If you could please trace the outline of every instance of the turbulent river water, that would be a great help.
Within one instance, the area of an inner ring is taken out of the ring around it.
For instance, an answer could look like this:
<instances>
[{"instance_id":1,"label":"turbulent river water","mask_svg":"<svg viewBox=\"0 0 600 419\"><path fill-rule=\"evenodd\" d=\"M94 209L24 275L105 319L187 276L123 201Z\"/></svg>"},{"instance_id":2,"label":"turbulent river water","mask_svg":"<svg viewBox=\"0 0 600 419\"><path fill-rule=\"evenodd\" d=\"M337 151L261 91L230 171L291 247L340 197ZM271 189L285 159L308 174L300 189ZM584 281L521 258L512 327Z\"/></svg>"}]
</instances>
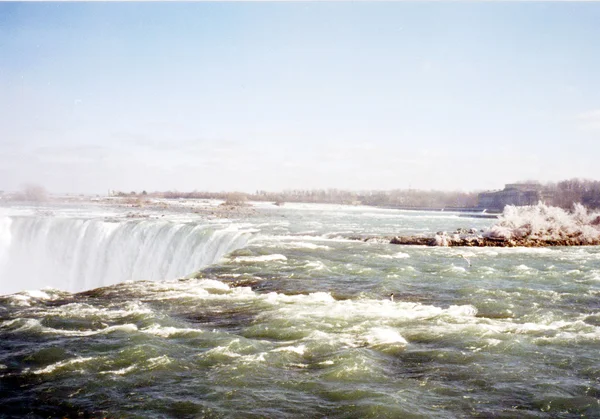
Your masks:
<instances>
[{"instance_id":1,"label":"turbulent river water","mask_svg":"<svg viewBox=\"0 0 600 419\"><path fill-rule=\"evenodd\" d=\"M494 220L464 218L445 212L413 212L370 208L300 204L273 205L257 204L258 214L241 219L209 219L180 212L148 211L145 218L131 218L122 210L96 207L4 208L0 220L0 417L88 417L327 418L600 417L600 247L514 248L454 248L403 246L347 240L352 234L387 235L489 227Z\"/></svg>"}]
</instances>

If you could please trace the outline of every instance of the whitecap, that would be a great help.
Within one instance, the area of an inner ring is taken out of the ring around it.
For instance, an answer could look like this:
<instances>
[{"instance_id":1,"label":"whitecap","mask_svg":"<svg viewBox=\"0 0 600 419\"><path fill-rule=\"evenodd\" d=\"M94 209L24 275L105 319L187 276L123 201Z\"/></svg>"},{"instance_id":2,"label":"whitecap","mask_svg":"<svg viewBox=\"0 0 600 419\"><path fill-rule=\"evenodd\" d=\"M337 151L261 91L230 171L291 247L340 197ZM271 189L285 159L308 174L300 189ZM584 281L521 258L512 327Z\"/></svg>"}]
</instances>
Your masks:
<instances>
[{"instance_id":1,"label":"whitecap","mask_svg":"<svg viewBox=\"0 0 600 419\"><path fill-rule=\"evenodd\" d=\"M270 254L272 255L252 256L239 256L234 259L234 262L256 262L283 261L287 261L287 257L283 255L279 254Z\"/></svg>"},{"instance_id":2,"label":"whitecap","mask_svg":"<svg viewBox=\"0 0 600 419\"><path fill-rule=\"evenodd\" d=\"M164 355L157 357L148 359L146 362L148 365L145 367L149 369L154 369L172 363L171 359L166 355Z\"/></svg>"},{"instance_id":3,"label":"whitecap","mask_svg":"<svg viewBox=\"0 0 600 419\"><path fill-rule=\"evenodd\" d=\"M306 346L304 345L300 345L296 346L287 346L273 349L272 352L290 352L295 353L299 355L304 355L304 354L306 350Z\"/></svg>"},{"instance_id":4,"label":"whitecap","mask_svg":"<svg viewBox=\"0 0 600 419\"><path fill-rule=\"evenodd\" d=\"M307 268L309 268L309 270L314 270L319 271L325 269L326 269L326 265L323 262L319 261L307 261L306 265L304 266Z\"/></svg>"},{"instance_id":5,"label":"whitecap","mask_svg":"<svg viewBox=\"0 0 600 419\"><path fill-rule=\"evenodd\" d=\"M58 369L61 368L73 365L84 364L97 358L95 357L78 357L71 359L57 362L53 364L49 365L44 368L32 371L32 373L37 375L42 374L47 374L52 373Z\"/></svg>"},{"instance_id":6,"label":"whitecap","mask_svg":"<svg viewBox=\"0 0 600 419\"><path fill-rule=\"evenodd\" d=\"M287 244L289 247L306 249L315 250L329 250L332 248L331 247L324 245L318 245L313 243L307 242L291 242Z\"/></svg>"},{"instance_id":7,"label":"whitecap","mask_svg":"<svg viewBox=\"0 0 600 419\"><path fill-rule=\"evenodd\" d=\"M458 316L473 317L477 314L478 311L477 308L471 305L460 305L462 306L451 305L447 310L448 313L454 316Z\"/></svg>"},{"instance_id":8,"label":"whitecap","mask_svg":"<svg viewBox=\"0 0 600 419\"><path fill-rule=\"evenodd\" d=\"M408 344L408 343L404 337L402 337L398 331L392 328L378 327L370 329L365 335L365 338L368 344L368 345L376 347L387 346L404 346Z\"/></svg>"},{"instance_id":9,"label":"whitecap","mask_svg":"<svg viewBox=\"0 0 600 419\"><path fill-rule=\"evenodd\" d=\"M187 328L182 328L162 326L155 323L150 326L140 330L141 332L152 335L167 338L174 336L187 335L199 335L204 333L204 331L199 329Z\"/></svg>"},{"instance_id":10,"label":"whitecap","mask_svg":"<svg viewBox=\"0 0 600 419\"><path fill-rule=\"evenodd\" d=\"M45 292L41 290L27 290L22 293L32 298L43 300L50 300L52 297L50 295Z\"/></svg>"},{"instance_id":11,"label":"whitecap","mask_svg":"<svg viewBox=\"0 0 600 419\"><path fill-rule=\"evenodd\" d=\"M120 375L124 375L135 370L137 367L137 365L131 365L131 366L119 369L120 370L115 370L103 371L99 373L101 374L109 374Z\"/></svg>"},{"instance_id":12,"label":"whitecap","mask_svg":"<svg viewBox=\"0 0 600 419\"><path fill-rule=\"evenodd\" d=\"M399 252L392 255L377 255L378 257L386 259L403 259L412 257L408 254L403 252Z\"/></svg>"}]
</instances>

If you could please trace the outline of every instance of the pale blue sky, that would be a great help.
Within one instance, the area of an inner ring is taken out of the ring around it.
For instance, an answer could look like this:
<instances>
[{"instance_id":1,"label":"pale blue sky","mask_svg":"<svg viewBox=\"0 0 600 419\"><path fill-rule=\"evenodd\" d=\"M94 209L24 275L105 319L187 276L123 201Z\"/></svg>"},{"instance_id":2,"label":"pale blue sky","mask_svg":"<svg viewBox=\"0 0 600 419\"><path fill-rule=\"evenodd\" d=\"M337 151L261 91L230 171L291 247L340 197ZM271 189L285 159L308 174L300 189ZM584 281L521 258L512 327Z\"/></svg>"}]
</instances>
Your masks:
<instances>
[{"instance_id":1,"label":"pale blue sky","mask_svg":"<svg viewBox=\"0 0 600 419\"><path fill-rule=\"evenodd\" d=\"M550 181L573 177L600 178L600 3L335 3L0 3L0 189L13 190L28 182L41 183L54 192L105 192L108 188L127 190L280 190L288 188L390 189L408 188L473 190L503 187L504 183L529 179Z\"/></svg>"}]
</instances>

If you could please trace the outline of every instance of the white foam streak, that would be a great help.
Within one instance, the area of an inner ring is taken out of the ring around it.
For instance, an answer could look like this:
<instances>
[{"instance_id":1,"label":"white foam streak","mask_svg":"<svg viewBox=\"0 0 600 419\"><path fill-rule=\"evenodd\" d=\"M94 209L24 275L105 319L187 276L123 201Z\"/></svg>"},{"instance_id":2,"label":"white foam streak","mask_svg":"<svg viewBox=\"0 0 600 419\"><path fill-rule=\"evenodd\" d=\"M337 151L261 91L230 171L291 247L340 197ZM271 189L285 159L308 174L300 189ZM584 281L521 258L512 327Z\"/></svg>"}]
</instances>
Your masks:
<instances>
[{"instance_id":1,"label":"white foam streak","mask_svg":"<svg viewBox=\"0 0 600 419\"><path fill-rule=\"evenodd\" d=\"M47 309L46 314L54 317L73 318L98 319L107 320L117 320L125 317L134 315L141 316L151 316L154 312L142 303L136 301L126 303L123 308L101 308L83 303L72 303L63 305L59 307Z\"/></svg>"},{"instance_id":2,"label":"white foam streak","mask_svg":"<svg viewBox=\"0 0 600 419\"><path fill-rule=\"evenodd\" d=\"M137 369L137 365L131 365L131 366L119 369L120 370L103 371L98 374L106 374L121 375L125 375Z\"/></svg>"},{"instance_id":3,"label":"white foam streak","mask_svg":"<svg viewBox=\"0 0 600 419\"><path fill-rule=\"evenodd\" d=\"M119 332L127 334L131 334L138 331L138 327L134 324L121 324L123 325L118 325L106 327L101 329L91 330L71 330L59 329L40 326L40 332L46 334L65 336L78 337L85 337L97 335L108 334L115 332Z\"/></svg>"},{"instance_id":4,"label":"white foam streak","mask_svg":"<svg viewBox=\"0 0 600 419\"><path fill-rule=\"evenodd\" d=\"M158 324L154 324L150 326L141 330L141 332L148 334L165 338L169 338L175 336L181 336L200 335L204 333L204 331L200 329L186 328L166 327Z\"/></svg>"},{"instance_id":5,"label":"white foam streak","mask_svg":"<svg viewBox=\"0 0 600 419\"><path fill-rule=\"evenodd\" d=\"M400 335L397 330L391 328L377 327L370 330L366 335L366 339L369 344L376 347L386 345L395 345L404 346L408 344L405 338Z\"/></svg>"},{"instance_id":6,"label":"white foam streak","mask_svg":"<svg viewBox=\"0 0 600 419\"><path fill-rule=\"evenodd\" d=\"M282 262L283 261L287 261L287 257L283 255L279 254L270 254L272 255L252 256L241 256L237 257L232 261L237 262L246 263L263 262L278 261Z\"/></svg>"},{"instance_id":7,"label":"white foam streak","mask_svg":"<svg viewBox=\"0 0 600 419\"><path fill-rule=\"evenodd\" d=\"M60 291L50 288L46 288L44 291L40 290L31 290L25 291L7 296L7 300L11 305L20 306L30 306L32 301L47 300L52 300L58 297L60 293Z\"/></svg>"},{"instance_id":8,"label":"white foam streak","mask_svg":"<svg viewBox=\"0 0 600 419\"><path fill-rule=\"evenodd\" d=\"M322 271L324 270L329 271L329 270L323 262L319 261L307 261L305 267L312 271Z\"/></svg>"},{"instance_id":9,"label":"white foam streak","mask_svg":"<svg viewBox=\"0 0 600 419\"><path fill-rule=\"evenodd\" d=\"M399 252L392 255L378 255L378 257L386 259L401 259L410 258L410 255L406 253L402 252Z\"/></svg>"},{"instance_id":10,"label":"white foam streak","mask_svg":"<svg viewBox=\"0 0 600 419\"><path fill-rule=\"evenodd\" d=\"M303 249L316 250L329 250L332 248L331 247L323 245L318 245L313 243L307 242L301 242L296 241L292 242L286 243L286 247L293 248Z\"/></svg>"},{"instance_id":11,"label":"white foam streak","mask_svg":"<svg viewBox=\"0 0 600 419\"><path fill-rule=\"evenodd\" d=\"M287 352L294 353L298 355L303 355L306 351L306 346L304 345L300 345L296 346L288 346L277 348L272 350L272 352Z\"/></svg>"},{"instance_id":12,"label":"white foam streak","mask_svg":"<svg viewBox=\"0 0 600 419\"><path fill-rule=\"evenodd\" d=\"M94 357L79 357L72 359L58 362L50 365L44 368L32 371L35 375L43 374L47 374L52 373L58 369L67 367L86 363L96 358ZM79 371L82 372L84 371Z\"/></svg>"}]
</instances>

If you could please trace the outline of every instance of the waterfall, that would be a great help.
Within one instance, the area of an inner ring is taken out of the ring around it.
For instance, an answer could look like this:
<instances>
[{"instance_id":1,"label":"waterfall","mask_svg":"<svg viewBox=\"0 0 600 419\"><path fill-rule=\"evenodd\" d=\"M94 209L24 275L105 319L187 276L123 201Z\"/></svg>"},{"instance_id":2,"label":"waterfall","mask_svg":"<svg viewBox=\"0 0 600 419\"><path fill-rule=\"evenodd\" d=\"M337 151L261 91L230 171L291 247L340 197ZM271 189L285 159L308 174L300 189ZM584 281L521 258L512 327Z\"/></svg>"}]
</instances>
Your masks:
<instances>
[{"instance_id":1,"label":"waterfall","mask_svg":"<svg viewBox=\"0 0 600 419\"><path fill-rule=\"evenodd\" d=\"M226 254L245 245L249 238L250 233L231 227L182 223L159 220L125 220L114 222L104 220L33 216L0 216L0 295L21 291L49 287L75 292L132 280L162 280L183 277L217 261Z\"/></svg>"}]
</instances>

